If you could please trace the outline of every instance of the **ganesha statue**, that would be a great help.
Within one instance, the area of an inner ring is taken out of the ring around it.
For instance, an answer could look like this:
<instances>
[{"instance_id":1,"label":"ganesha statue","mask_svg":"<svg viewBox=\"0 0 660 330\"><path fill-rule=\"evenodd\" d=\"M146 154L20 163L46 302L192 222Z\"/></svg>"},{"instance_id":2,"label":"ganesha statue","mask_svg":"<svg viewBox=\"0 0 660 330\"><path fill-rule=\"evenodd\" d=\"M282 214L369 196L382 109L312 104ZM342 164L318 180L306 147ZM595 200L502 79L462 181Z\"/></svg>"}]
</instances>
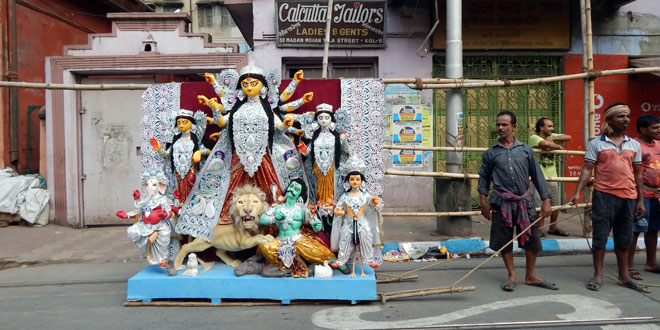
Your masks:
<instances>
[{"instance_id":1,"label":"ganesha statue","mask_svg":"<svg viewBox=\"0 0 660 330\"><path fill-rule=\"evenodd\" d=\"M141 255L149 265L159 265L163 268L167 268L173 259L171 251L178 251L178 240L172 238L175 234L175 217L178 210L172 204L172 200L164 194L168 184L168 179L161 170L144 171L141 176L143 193L137 190L133 191L134 209L128 212L121 210L117 212L117 216L124 219L135 218L136 222L127 229L127 237L141 250Z\"/></svg>"}]
</instances>

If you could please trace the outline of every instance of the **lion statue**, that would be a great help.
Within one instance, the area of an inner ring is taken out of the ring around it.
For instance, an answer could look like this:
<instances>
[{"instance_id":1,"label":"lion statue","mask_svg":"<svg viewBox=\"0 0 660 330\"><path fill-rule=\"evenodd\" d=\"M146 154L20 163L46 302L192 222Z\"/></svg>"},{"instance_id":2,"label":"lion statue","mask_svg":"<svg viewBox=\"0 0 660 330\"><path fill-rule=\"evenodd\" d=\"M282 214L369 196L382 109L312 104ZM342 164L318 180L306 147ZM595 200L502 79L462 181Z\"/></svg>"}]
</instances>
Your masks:
<instances>
[{"instance_id":1,"label":"lion statue","mask_svg":"<svg viewBox=\"0 0 660 330\"><path fill-rule=\"evenodd\" d=\"M271 241L274 239L271 235L265 235L259 234L259 218L267 208L266 194L254 185L248 184L235 189L230 203L229 214L233 220L233 224L221 225L217 225L214 230L214 237L213 242L209 242L201 238L195 238L193 241L182 246L174 261L174 265L177 270L182 270L186 268L183 264L184 257L193 252L203 251L212 246L217 249L216 254L221 260L231 267L235 267L239 265L240 261L229 256L226 251L238 251L254 247L259 244Z\"/></svg>"}]
</instances>

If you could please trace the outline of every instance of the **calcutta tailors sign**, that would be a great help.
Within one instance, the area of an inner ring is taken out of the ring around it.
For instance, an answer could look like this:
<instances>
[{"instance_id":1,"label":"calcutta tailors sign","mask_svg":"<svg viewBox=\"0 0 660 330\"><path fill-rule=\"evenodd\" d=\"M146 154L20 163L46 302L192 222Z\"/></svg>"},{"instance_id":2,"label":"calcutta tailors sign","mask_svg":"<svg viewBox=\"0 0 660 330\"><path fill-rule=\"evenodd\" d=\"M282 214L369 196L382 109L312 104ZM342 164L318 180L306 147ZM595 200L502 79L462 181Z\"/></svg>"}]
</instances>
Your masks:
<instances>
[{"instance_id":1,"label":"calcutta tailors sign","mask_svg":"<svg viewBox=\"0 0 660 330\"><path fill-rule=\"evenodd\" d=\"M341 48L370 48L385 47L386 1L333 1L330 31L330 47ZM323 47L326 33L326 22L328 11L328 1L276 1L277 27L277 47Z\"/></svg>"}]
</instances>

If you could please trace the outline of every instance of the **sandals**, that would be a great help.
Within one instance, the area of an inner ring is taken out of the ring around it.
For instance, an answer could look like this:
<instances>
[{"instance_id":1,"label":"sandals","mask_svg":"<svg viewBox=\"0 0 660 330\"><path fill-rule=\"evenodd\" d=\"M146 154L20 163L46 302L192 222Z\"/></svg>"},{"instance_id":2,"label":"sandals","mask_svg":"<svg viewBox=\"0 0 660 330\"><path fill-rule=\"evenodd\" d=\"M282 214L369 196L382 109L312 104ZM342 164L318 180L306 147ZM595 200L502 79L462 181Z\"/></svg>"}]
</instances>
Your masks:
<instances>
[{"instance_id":1,"label":"sandals","mask_svg":"<svg viewBox=\"0 0 660 330\"><path fill-rule=\"evenodd\" d=\"M551 290L557 290L560 288L554 283L552 283L545 280L541 281L543 282L533 283L526 283L527 285L534 286Z\"/></svg>"},{"instance_id":2,"label":"sandals","mask_svg":"<svg viewBox=\"0 0 660 330\"><path fill-rule=\"evenodd\" d=\"M643 280L643 278L640 272L634 268L629 268L628 271L630 278L638 281Z\"/></svg>"},{"instance_id":3,"label":"sandals","mask_svg":"<svg viewBox=\"0 0 660 330\"><path fill-rule=\"evenodd\" d=\"M643 286L639 284L633 280L628 280L627 282L621 283L617 282L617 284L624 287L629 288L642 293L649 293L649 291L646 286Z\"/></svg>"},{"instance_id":4,"label":"sandals","mask_svg":"<svg viewBox=\"0 0 660 330\"><path fill-rule=\"evenodd\" d=\"M558 228L559 229L557 229L553 231L548 231L548 234L551 235L557 236L568 237L569 235L569 233L565 231Z\"/></svg>"},{"instance_id":5,"label":"sandals","mask_svg":"<svg viewBox=\"0 0 660 330\"><path fill-rule=\"evenodd\" d=\"M501 286L502 290L509 292L510 292L514 291L517 285L515 282L507 281L505 281Z\"/></svg>"},{"instance_id":6,"label":"sandals","mask_svg":"<svg viewBox=\"0 0 660 330\"><path fill-rule=\"evenodd\" d=\"M592 277L586 285L586 287L590 290L594 291L598 291L601 289L603 282L602 284L602 279L597 277Z\"/></svg>"},{"instance_id":7,"label":"sandals","mask_svg":"<svg viewBox=\"0 0 660 330\"><path fill-rule=\"evenodd\" d=\"M649 269L645 269L647 272L656 273L660 274L660 266L655 268Z\"/></svg>"}]
</instances>

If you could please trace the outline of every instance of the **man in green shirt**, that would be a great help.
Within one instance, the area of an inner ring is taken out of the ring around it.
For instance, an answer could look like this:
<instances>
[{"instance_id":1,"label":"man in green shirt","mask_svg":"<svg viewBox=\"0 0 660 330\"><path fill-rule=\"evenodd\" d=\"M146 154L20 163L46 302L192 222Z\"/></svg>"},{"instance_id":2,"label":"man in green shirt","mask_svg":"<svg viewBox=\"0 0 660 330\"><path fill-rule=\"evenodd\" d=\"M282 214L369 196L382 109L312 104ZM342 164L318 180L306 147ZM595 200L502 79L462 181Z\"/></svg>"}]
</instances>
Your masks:
<instances>
[{"instance_id":1,"label":"man in green shirt","mask_svg":"<svg viewBox=\"0 0 660 330\"><path fill-rule=\"evenodd\" d=\"M567 141L571 141L571 136L563 134L559 134L553 133L554 129L554 124L548 117L541 117L537 122L535 128L536 134L529 137L529 145L533 148L540 148L544 150L563 150L562 146L558 144ZM556 154L536 153L537 157L539 161L542 171L545 177L554 177L558 176ZM559 210L554 210L551 215L550 225L548 229L548 234L560 236L568 236L568 233L558 228L556 223L558 218ZM557 206L561 205L558 182L547 182L548 187L551 194L551 206ZM535 189L533 193L537 206L541 203L538 193ZM544 223L544 218L539 223L539 227L543 229ZM542 230L542 236L545 236Z\"/></svg>"}]
</instances>

